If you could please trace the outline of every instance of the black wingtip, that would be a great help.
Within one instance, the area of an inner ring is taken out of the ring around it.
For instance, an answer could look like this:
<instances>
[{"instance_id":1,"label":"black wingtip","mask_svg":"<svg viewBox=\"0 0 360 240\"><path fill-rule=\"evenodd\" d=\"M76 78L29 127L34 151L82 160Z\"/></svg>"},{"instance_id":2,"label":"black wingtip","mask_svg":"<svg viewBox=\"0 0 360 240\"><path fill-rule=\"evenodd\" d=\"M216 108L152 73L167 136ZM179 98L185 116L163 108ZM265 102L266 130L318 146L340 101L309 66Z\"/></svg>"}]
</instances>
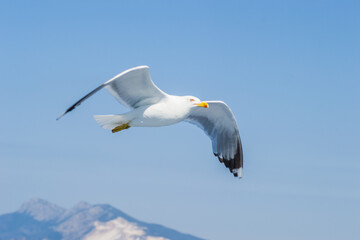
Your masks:
<instances>
[{"instance_id":1,"label":"black wingtip","mask_svg":"<svg viewBox=\"0 0 360 240\"><path fill-rule=\"evenodd\" d=\"M105 83L101 85L83 97L79 100L66 110L66 111L56 118L56 120L58 120L62 117L69 112L73 110L78 106L84 101L91 96L101 89L107 85Z\"/></svg>"},{"instance_id":2,"label":"black wingtip","mask_svg":"<svg viewBox=\"0 0 360 240\"><path fill-rule=\"evenodd\" d=\"M237 146L237 150L235 156L232 158L226 158L217 153L214 153L215 156L218 157L219 161L222 163L224 163L225 167L229 169L229 170L234 176L235 177L242 178L243 160L243 152L241 142L239 137L239 140Z\"/></svg>"},{"instance_id":3,"label":"black wingtip","mask_svg":"<svg viewBox=\"0 0 360 240\"><path fill-rule=\"evenodd\" d=\"M64 112L55 119L58 120L68 113L68 112L72 111L75 107L75 105L74 105L69 108Z\"/></svg>"},{"instance_id":4,"label":"black wingtip","mask_svg":"<svg viewBox=\"0 0 360 240\"><path fill-rule=\"evenodd\" d=\"M63 113L56 118L57 121L61 118L67 113L65 112Z\"/></svg>"}]
</instances>

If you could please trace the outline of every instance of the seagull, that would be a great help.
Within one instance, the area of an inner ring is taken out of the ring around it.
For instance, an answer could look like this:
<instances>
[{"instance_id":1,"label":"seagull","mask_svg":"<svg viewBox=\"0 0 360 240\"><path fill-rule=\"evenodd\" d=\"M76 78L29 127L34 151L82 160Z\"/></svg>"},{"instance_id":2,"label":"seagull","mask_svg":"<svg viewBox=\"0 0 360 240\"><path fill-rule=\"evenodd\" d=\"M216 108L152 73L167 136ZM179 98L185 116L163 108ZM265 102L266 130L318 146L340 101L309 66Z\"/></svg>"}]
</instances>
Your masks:
<instances>
[{"instance_id":1,"label":"seagull","mask_svg":"<svg viewBox=\"0 0 360 240\"><path fill-rule=\"evenodd\" d=\"M133 127L157 127L170 125L185 121L200 127L211 139L213 152L220 162L226 166L235 177L242 178L243 158L243 153L241 141L236 120L230 108L223 101L202 101L198 98L193 96L178 96L167 94L158 88L151 79L148 66L140 66L126 70L101 85L83 97L71 106L56 119L58 120L66 114L74 109L87 99L100 90L104 88L122 104L132 110L124 114L108 115L95 115L94 118L101 127L111 130L114 133Z\"/></svg>"}]
</instances>

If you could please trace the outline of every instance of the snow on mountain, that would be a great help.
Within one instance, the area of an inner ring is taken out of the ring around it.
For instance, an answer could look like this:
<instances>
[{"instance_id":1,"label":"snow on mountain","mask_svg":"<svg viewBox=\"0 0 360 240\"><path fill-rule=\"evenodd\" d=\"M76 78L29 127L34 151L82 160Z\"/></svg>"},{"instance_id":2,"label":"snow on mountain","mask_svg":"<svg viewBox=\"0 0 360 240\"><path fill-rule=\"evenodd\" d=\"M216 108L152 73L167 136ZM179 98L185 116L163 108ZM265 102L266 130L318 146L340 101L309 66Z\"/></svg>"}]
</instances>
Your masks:
<instances>
[{"instance_id":1,"label":"snow on mountain","mask_svg":"<svg viewBox=\"0 0 360 240\"><path fill-rule=\"evenodd\" d=\"M94 221L100 221L105 222L113 219L117 217L121 212L113 208L102 205L95 205L93 206L84 202L78 204L73 208L66 211L58 220L59 224L53 229L63 234L63 240L80 239L84 235L90 231L94 228Z\"/></svg>"},{"instance_id":2,"label":"snow on mountain","mask_svg":"<svg viewBox=\"0 0 360 240\"><path fill-rule=\"evenodd\" d=\"M92 240L96 239L111 240L203 240L194 236L188 234L184 234L172 229L157 224L153 224L142 222L111 206L106 204L100 204L94 205L84 202L80 202L72 208L67 210L45 200L35 198L23 204L17 212L8 214L0 215L0 240L31 240L35 239L52 240Z\"/></svg>"},{"instance_id":3,"label":"snow on mountain","mask_svg":"<svg viewBox=\"0 0 360 240\"><path fill-rule=\"evenodd\" d=\"M169 239L161 237L148 236L147 237L143 227L139 227L136 223L131 223L120 217L115 219L104 223L102 222L95 222L95 228L88 234L82 240L99 240L97 239L106 240L169 240Z\"/></svg>"}]
</instances>

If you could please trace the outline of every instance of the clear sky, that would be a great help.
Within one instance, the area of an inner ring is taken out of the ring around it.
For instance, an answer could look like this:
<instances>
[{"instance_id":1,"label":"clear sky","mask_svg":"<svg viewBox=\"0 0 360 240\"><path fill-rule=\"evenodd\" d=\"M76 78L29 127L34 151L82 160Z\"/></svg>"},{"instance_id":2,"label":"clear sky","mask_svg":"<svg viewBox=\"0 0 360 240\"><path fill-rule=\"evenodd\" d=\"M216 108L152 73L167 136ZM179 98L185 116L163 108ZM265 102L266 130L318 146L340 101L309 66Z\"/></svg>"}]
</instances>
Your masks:
<instances>
[{"instance_id":1,"label":"clear sky","mask_svg":"<svg viewBox=\"0 0 360 240\"><path fill-rule=\"evenodd\" d=\"M0 99L0 214L17 210L22 203L33 197L40 197L67 208L82 200L92 203L108 203L143 221L159 223L197 236L215 240L304 239L360 239L360 47L360 1L15 1L5 0L0 2L0 74L1 78ZM210 140L200 129L186 123L160 128L134 128L115 134L99 127L91 116L98 114L122 113L126 111L106 90L100 92L58 122L55 118L78 99L102 83L124 70L139 65L148 65L154 82L167 93L177 95L194 95L203 100L223 100L231 107L237 119L244 148L244 179L237 180L213 157Z\"/></svg>"}]
</instances>

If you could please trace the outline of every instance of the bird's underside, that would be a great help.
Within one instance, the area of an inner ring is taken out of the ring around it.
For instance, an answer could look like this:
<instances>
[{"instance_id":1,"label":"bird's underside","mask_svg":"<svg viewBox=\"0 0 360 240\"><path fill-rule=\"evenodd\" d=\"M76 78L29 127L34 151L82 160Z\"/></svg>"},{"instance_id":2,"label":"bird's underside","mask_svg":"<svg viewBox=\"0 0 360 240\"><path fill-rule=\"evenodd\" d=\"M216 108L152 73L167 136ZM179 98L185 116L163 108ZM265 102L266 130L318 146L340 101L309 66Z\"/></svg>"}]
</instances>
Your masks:
<instances>
[{"instance_id":1,"label":"bird's underside","mask_svg":"<svg viewBox=\"0 0 360 240\"><path fill-rule=\"evenodd\" d=\"M150 77L148 66L141 66L127 70L106 82L82 98L66 110L58 119L74 109L91 96L103 88L106 88L118 101L133 110L125 114L117 115L98 115L94 116L95 120L105 129L109 129L114 133L133 127L148 126L162 126L174 124L181 121L186 121L200 127L208 135L212 142L213 151L218 160L226 166L235 177L242 177L243 159L243 155L242 146L236 120L231 110L224 102L218 101L211 101L201 102L198 98L190 96L183 96L183 97L168 95L155 86Z\"/></svg>"}]
</instances>

